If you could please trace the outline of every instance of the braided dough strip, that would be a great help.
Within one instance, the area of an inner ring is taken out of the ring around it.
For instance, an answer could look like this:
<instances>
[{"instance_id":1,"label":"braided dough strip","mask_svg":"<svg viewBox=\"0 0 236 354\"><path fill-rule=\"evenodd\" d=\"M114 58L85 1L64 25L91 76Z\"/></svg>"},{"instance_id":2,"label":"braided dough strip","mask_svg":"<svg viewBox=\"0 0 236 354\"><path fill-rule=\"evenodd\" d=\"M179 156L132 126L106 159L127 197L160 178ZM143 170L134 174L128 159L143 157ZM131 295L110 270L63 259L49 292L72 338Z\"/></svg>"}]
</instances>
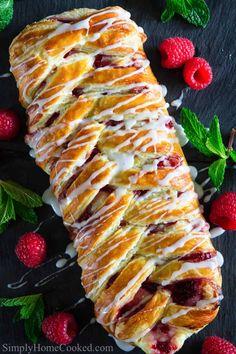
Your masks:
<instances>
[{"instance_id":1,"label":"braided dough strip","mask_svg":"<svg viewBox=\"0 0 236 354\"><path fill-rule=\"evenodd\" d=\"M35 152L36 163L50 175L51 188L59 202L64 222L72 237L78 253L78 262L82 269L82 282L88 298L94 301L97 320L109 332L117 338L133 344L152 354L172 354L181 347L185 339L205 326L216 316L221 298L221 277L219 268L222 264L222 259L211 243L207 224L202 215L187 164L177 138L172 120L168 113L161 86L157 83L143 49L143 43L146 37L142 30L131 20L128 12L119 7L109 7L103 10L77 9L44 19L26 27L13 41L10 48L11 69L17 81L20 101L28 112L28 133L25 140Z\"/></svg>"}]
</instances>

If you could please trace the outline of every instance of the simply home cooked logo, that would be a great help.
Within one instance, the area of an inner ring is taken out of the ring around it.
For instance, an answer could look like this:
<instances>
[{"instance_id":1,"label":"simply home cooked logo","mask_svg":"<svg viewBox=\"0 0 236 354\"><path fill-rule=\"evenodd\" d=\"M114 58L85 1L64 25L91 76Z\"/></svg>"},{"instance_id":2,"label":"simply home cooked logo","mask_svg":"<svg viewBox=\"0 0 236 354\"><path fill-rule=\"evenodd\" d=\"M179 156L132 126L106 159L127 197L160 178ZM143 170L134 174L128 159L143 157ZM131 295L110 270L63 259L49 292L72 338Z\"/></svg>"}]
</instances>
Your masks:
<instances>
[{"instance_id":1,"label":"simply home cooked logo","mask_svg":"<svg viewBox=\"0 0 236 354\"><path fill-rule=\"evenodd\" d=\"M29 344L19 345L13 345L6 343L5 343L1 345L1 353L15 353L19 354L23 353L27 354L36 353L58 353L62 352L69 353L77 352L86 353L106 353L106 352L110 353L114 352L114 347L111 345L101 346L92 344L86 345L82 345L78 344L74 345L57 345L59 346L49 345L34 344L30 345Z\"/></svg>"}]
</instances>

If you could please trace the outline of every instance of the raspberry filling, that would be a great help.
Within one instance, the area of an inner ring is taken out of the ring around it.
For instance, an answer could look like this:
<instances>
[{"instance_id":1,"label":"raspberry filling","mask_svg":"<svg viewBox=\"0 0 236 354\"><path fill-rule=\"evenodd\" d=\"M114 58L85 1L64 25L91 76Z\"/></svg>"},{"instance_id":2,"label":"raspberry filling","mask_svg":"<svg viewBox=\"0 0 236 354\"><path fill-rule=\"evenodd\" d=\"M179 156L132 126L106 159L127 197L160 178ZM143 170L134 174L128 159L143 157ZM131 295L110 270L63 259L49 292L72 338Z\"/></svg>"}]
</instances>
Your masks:
<instances>
[{"instance_id":1,"label":"raspberry filling","mask_svg":"<svg viewBox=\"0 0 236 354\"><path fill-rule=\"evenodd\" d=\"M171 129L175 126L174 125L172 120L169 120L166 124L165 122L165 126L170 129Z\"/></svg>"},{"instance_id":2,"label":"raspberry filling","mask_svg":"<svg viewBox=\"0 0 236 354\"><path fill-rule=\"evenodd\" d=\"M77 87L72 90L72 95L78 98L79 96L83 94L84 91L83 88L79 87Z\"/></svg>"},{"instance_id":3,"label":"raspberry filling","mask_svg":"<svg viewBox=\"0 0 236 354\"><path fill-rule=\"evenodd\" d=\"M180 258L181 261L186 261L195 263L198 262L204 261L210 259L216 255L216 251L211 251L213 252L197 252L188 254Z\"/></svg>"},{"instance_id":4,"label":"raspberry filling","mask_svg":"<svg viewBox=\"0 0 236 354\"><path fill-rule=\"evenodd\" d=\"M156 351L157 354L169 354L175 351L177 348L176 346L171 344L168 340L163 342L161 341L157 341L157 343L153 345L152 344L152 349Z\"/></svg>"},{"instance_id":5,"label":"raspberry filling","mask_svg":"<svg viewBox=\"0 0 236 354\"><path fill-rule=\"evenodd\" d=\"M96 155L101 151L97 148L94 148L91 152L87 159L86 158L86 163L90 162L95 156Z\"/></svg>"},{"instance_id":6,"label":"raspberry filling","mask_svg":"<svg viewBox=\"0 0 236 354\"><path fill-rule=\"evenodd\" d=\"M78 53L78 51L74 49L72 49L64 55L64 58L66 58L70 56Z\"/></svg>"},{"instance_id":7,"label":"raspberry filling","mask_svg":"<svg viewBox=\"0 0 236 354\"><path fill-rule=\"evenodd\" d=\"M117 317L118 318L124 317L123 318L135 315L137 313L144 308L146 304L150 299L152 297L152 293L144 288L142 286L135 295L133 299L122 307L119 311Z\"/></svg>"},{"instance_id":8,"label":"raspberry filling","mask_svg":"<svg viewBox=\"0 0 236 354\"><path fill-rule=\"evenodd\" d=\"M139 197L144 195L149 191L147 190L137 190L133 191L133 192L136 197Z\"/></svg>"},{"instance_id":9,"label":"raspberry filling","mask_svg":"<svg viewBox=\"0 0 236 354\"><path fill-rule=\"evenodd\" d=\"M75 23L79 21L79 19L75 19L63 17L53 16L48 19L50 20L54 20L64 23Z\"/></svg>"},{"instance_id":10,"label":"raspberry filling","mask_svg":"<svg viewBox=\"0 0 236 354\"><path fill-rule=\"evenodd\" d=\"M193 279L181 280L176 282L172 284L167 286L166 288L170 290L172 294L172 298L173 302L179 305L186 306L196 306L197 302L203 298L202 289L202 285L203 287L204 280L200 278L195 278L197 279Z\"/></svg>"},{"instance_id":11,"label":"raspberry filling","mask_svg":"<svg viewBox=\"0 0 236 354\"><path fill-rule=\"evenodd\" d=\"M139 87L135 87L129 90L130 93L137 94L141 93L145 90L149 88L146 86L137 86Z\"/></svg>"},{"instance_id":12,"label":"raspberry filling","mask_svg":"<svg viewBox=\"0 0 236 354\"><path fill-rule=\"evenodd\" d=\"M58 112L54 112L47 122L45 126L48 127L52 125L55 120L59 117L60 113L59 110Z\"/></svg>"},{"instance_id":13,"label":"raspberry filling","mask_svg":"<svg viewBox=\"0 0 236 354\"><path fill-rule=\"evenodd\" d=\"M94 68L97 68L95 69L102 67L109 66L111 63L111 56L109 55L99 54L95 56L95 59L93 64Z\"/></svg>"},{"instance_id":14,"label":"raspberry filling","mask_svg":"<svg viewBox=\"0 0 236 354\"><path fill-rule=\"evenodd\" d=\"M171 222L167 223L161 223L156 225L154 224L150 224L148 227L148 235L151 234L160 232L164 232L166 228L167 228L175 224L177 222Z\"/></svg>"},{"instance_id":15,"label":"raspberry filling","mask_svg":"<svg viewBox=\"0 0 236 354\"><path fill-rule=\"evenodd\" d=\"M153 353L158 354L170 354L176 351L177 347L177 346L170 342L174 334L174 329L167 324L163 324L160 322L158 323L157 323L155 327L153 327L152 331L157 339L151 346L152 350L153 348Z\"/></svg>"},{"instance_id":16,"label":"raspberry filling","mask_svg":"<svg viewBox=\"0 0 236 354\"><path fill-rule=\"evenodd\" d=\"M163 160L159 162L157 166L160 168L176 168L180 166L182 162L182 157L176 154L174 154L172 155L167 157Z\"/></svg>"},{"instance_id":17,"label":"raspberry filling","mask_svg":"<svg viewBox=\"0 0 236 354\"><path fill-rule=\"evenodd\" d=\"M121 121L112 120L108 120L105 124L107 125L105 126L113 126L111 127L116 126L122 123L123 125L123 122Z\"/></svg>"}]
</instances>

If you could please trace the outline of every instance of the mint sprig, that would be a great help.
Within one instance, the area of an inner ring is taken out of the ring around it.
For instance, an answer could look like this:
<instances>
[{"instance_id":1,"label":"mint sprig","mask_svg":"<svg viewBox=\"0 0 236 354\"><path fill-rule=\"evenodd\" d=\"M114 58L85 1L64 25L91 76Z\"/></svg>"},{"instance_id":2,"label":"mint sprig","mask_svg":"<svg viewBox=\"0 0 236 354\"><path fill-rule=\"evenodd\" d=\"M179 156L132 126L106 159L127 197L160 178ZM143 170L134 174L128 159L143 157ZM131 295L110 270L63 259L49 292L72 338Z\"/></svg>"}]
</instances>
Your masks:
<instances>
[{"instance_id":1,"label":"mint sprig","mask_svg":"<svg viewBox=\"0 0 236 354\"><path fill-rule=\"evenodd\" d=\"M13 15L13 0L1 0L0 3L0 31L1 31L9 24L12 19Z\"/></svg>"},{"instance_id":2,"label":"mint sprig","mask_svg":"<svg viewBox=\"0 0 236 354\"><path fill-rule=\"evenodd\" d=\"M161 16L161 21L166 22L170 20L176 13L181 16L190 23L198 27L206 27L210 17L210 12L208 6L204 0L166 0L166 7L164 11Z\"/></svg>"},{"instance_id":3,"label":"mint sprig","mask_svg":"<svg viewBox=\"0 0 236 354\"><path fill-rule=\"evenodd\" d=\"M235 132L236 132L234 128L232 129L231 136L228 148L224 145L220 129L219 118L216 116L214 116L211 122L209 130L205 128L203 124L200 121L196 114L187 108L182 108L181 113L181 120L185 133L187 137L194 147L207 157L218 157L218 159L211 164L208 170L208 174L214 186L219 189L222 184L224 180L225 171L227 164L227 160L230 156L235 163L236 161L236 151L233 150L232 146Z\"/></svg>"},{"instance_id":4,"label":"mint sprig","mask_svg":"<svg viewBox=\"0 0 236 354\"><path fill-rule=\"evenodd\" d=\"M37 216L34 210L36 208L42 206L42 200L40 196L34 192L26 188L15 182L11 181L6 181L0 180L0 234L4 232L8 225L11 220L16 220L16 216L18 216L25 221L32 223L37 223Z\"/></svg>"},{"instance_id":5,"label":"mint sprig","mask_svg":"<svg viewBox=\"0 0 236 354\"><path fill-rule=\"evenodd\" d=\"M19 307L19 308L14 318L14 321L24 320L24 324L25 332L30 341L34 343L37 342L41 331L41 327L44 316L44 304L42 294L35 294L31 295L13 298L0 298L0 307Z\"/></svg>"}]
</instances>

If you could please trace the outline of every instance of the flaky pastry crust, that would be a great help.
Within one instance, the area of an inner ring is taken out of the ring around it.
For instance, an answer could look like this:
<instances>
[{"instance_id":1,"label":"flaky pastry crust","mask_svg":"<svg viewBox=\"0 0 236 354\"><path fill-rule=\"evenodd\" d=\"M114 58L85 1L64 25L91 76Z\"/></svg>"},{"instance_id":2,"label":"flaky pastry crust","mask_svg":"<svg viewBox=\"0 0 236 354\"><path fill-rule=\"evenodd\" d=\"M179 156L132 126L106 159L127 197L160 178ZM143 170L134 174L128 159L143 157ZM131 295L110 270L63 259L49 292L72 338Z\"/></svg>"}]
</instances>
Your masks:
<instances>
[{"instance_id":1,"label":"flaky pastry crust","mask_svg":"<svg viewBox=\"0 0 236 354\"><path fill-rule=\"evenodd\" d=\"M97 321L115 337L140 347L148 354L170 354L178 350L186 339L212 321L216 315L222 298L220 267L223 260L210 241L208 225L202 215L186 161L175 133L174 123L168 113L162 87L157 83L143 49L143 43L146 39L143 30L132 21L128 12L119 7L109 7L103 10L77 9L44 19L28 26L13 40L10 49L11 69L18 83L20 103L28 110L28 133L25 140L34 151L37 164L50 175L51 188L59 203L65 225L69 231L78 252L78 262L82 269L82 283L88 297L94 302Z\"/></svg>"}]
</instances>

